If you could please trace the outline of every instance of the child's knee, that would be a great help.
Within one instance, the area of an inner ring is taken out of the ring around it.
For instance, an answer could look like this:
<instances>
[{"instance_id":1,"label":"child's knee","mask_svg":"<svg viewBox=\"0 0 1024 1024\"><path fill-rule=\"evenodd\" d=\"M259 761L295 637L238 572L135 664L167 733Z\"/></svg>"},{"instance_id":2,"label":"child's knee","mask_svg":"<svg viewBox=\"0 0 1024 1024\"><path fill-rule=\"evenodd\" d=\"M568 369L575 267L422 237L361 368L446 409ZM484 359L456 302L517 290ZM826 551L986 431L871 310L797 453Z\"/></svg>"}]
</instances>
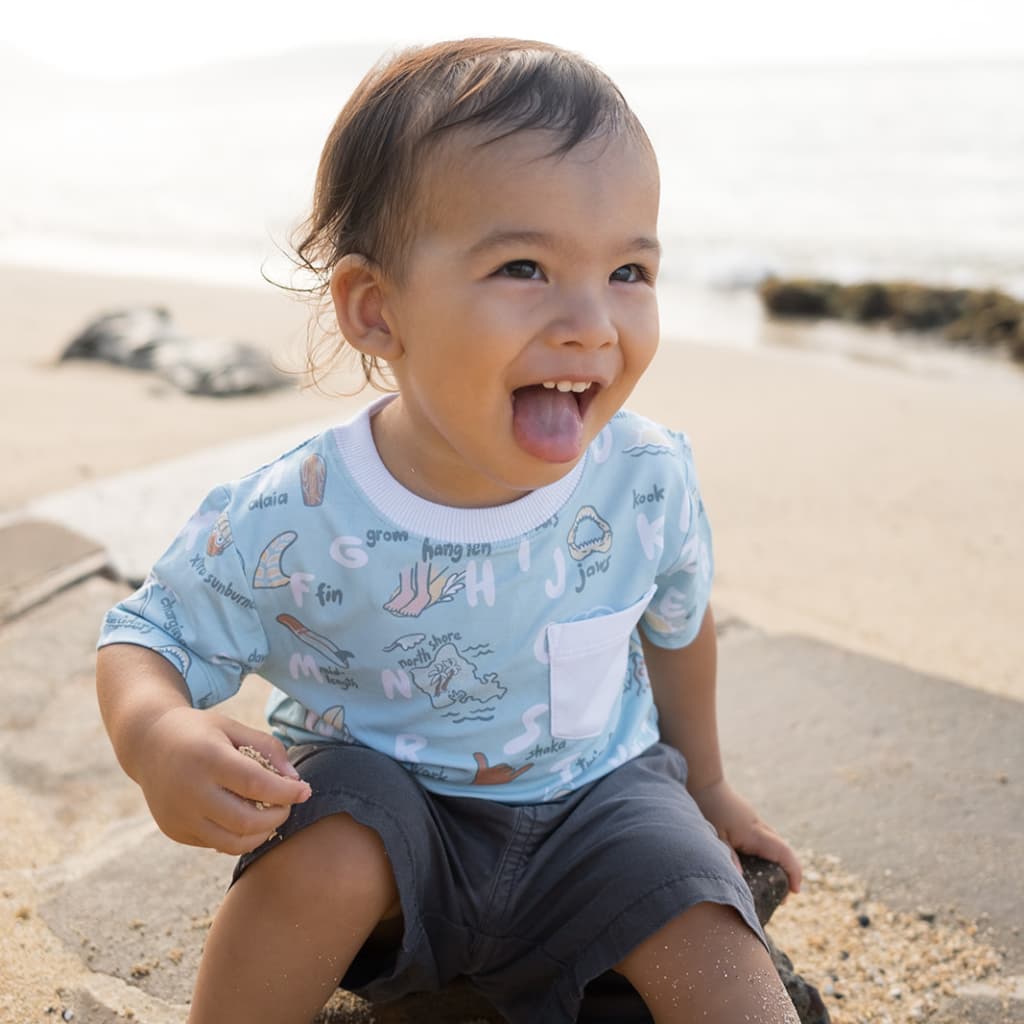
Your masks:
<instances>
[{"instance_id":1,"label":"child's knee","mask_svg":"<svg viewBox=\"0 0 1024 1024\"><path fill-rule=\"evenodd\" d=\"M249 872L263 866L264 882L282 885L290 891L292 898L330 903L337 900L346 911L356 902L380 908L379 919L384 920L396 916L401 910L398 892L389 858L380 835L374 830L361 824L347 814L334 814L325 817L291 835L250 867Z\"/></svg>"},{"instance_id":2,"label":"child's knee","mask_svg":"<svg viewBox=\"0 0 1024 1024\"><path fill-rule=\"evenodd\" d=\"M763 943L733 907L711 902L701 902L684 911L638 945L616 968L636 989L658 1022L701 1019L716 1022L746 1020L767 1024L799 1024L796 1014Z\"/></svg>"},{"instance_id":3,"label":"child's knee","mask_svg":"<svg viewBox=\"0 0 1024 1024\"><path fill-rule=\"evenodd\" d=\"M627 955L615 969L628 976L634 973L641 973L652 964L661 964L670 959L696 962L716 950L727 948L731 955L744 960L751 957L756 962L767 957L767 952L759 939L733 907L713 902L700 902L688 908L652 934Z\"/></svg>"}]
</instances>

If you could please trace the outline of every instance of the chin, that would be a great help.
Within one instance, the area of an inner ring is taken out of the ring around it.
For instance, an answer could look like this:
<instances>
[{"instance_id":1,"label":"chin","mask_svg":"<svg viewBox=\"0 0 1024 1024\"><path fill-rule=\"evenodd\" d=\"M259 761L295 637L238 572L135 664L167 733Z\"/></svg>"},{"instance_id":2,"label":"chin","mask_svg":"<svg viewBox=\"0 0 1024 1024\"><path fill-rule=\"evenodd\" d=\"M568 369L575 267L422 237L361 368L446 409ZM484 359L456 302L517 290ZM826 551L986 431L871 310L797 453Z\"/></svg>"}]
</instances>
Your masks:
<instances>
[{"instance_id":1,"label":"chin","mask_svg":"<svg viewBox=\"0 0 1024 1024\"><path fill-rule=\"evenodd\" d=\"M586 448L580 455L568 461L562 462L556 462L538 459L533 460L536 467L530 475L534 482L526 489L533 490L555 483L573 471L585 454Z\"/></svg>"}]
</instances>

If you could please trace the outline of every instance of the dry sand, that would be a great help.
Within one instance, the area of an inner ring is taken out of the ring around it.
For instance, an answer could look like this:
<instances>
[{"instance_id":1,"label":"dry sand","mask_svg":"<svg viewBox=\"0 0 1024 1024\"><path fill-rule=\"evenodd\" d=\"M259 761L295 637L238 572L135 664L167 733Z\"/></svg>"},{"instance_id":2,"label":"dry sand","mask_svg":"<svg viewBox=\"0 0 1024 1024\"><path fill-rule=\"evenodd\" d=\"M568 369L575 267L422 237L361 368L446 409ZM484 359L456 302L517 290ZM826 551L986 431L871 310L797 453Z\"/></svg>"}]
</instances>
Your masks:
<instances>
[{"instance_id":1,"label":"dry sand","mask_svg":"<svg viewBox=\"0 0 1024 1024\"><path fill-rule=\"evenodd\" d=\"M55 362L69 341L93 318L105 312L140 305L164 305L179 328L192 335L230 337L248 341L273 353L276 361L299 367L306 333L306 311L289 296L267 286L265 291L201 287L170 281L80 275L0 266L0 370L4 384L0 423L5 470L0 496L0 512L10 511L31 498L77 485L90 479L140 467L239 437L331 415L329 403L313 394L285 388L268 394L222 401L187 396L151 374L90 361Z\"/></svg>"},{"instance_id":2,"label":"dry sand","mask_svg":"<svg viewBox=\"0 0 1024 1024\"><path fill-rule=\"evenodd\" d=\"M743 352L692 346L663 349L660 369L639 388L636 407L690 432L716 542L716 604L767 631L796 632L1004 696L1024 699L1024 532L1018 528L1024 493L1024 372L1005 367L1006 379L956 370L935 375L774 350Z\"/></svg>"}]
</instances>

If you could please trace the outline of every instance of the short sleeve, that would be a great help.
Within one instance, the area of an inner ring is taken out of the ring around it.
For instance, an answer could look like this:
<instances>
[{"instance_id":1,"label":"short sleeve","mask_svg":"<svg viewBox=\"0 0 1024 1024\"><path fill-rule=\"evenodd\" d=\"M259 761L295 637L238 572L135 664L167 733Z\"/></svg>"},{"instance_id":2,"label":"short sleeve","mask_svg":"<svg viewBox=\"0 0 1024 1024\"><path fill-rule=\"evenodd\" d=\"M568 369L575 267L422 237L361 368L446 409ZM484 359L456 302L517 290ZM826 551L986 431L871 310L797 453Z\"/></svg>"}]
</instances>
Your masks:
<instances>
[{"instance_id":1,"label":"short sleeve","mask_svg":"<svg viewBox=\"0 0 1024 1024\"><path fill-rule=\"evenodd\" d=\"M106 614L97 646L125 643L146 647L166 658L183 676L195 707L206 708L229 698L237 691L244 676L267 659L268 646L241 556L232 540L229 488L220 488L211 492L162 556L140 588Z\"/></svg>"},{"instance_id":2,"label":"short sleeve","mask_svg":"<svg viewBox=\"0 0 1024 1024\"><path fill-rule=\"evenodd\" d=\"M656 590L641 620L645 635L659 647L681 648L692 642L698 633L709 602L713 572L713 552L711 531L699 487L690 444L685 435L672 432L676 473L672 482L671 503L666 511L662 556L655 581Z\"/></svg>"}]
</instances>

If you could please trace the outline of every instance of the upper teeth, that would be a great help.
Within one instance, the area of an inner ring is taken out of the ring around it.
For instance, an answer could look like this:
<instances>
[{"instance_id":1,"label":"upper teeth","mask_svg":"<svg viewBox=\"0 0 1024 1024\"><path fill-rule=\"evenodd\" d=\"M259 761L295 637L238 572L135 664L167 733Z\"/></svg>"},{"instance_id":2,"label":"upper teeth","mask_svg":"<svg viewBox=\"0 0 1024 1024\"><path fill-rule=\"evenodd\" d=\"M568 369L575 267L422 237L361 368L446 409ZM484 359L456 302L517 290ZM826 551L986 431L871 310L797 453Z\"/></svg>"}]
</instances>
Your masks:
<instances>
[{"instance_id":1,"label":"upper teeth","mask_svg":"<svg viewBox=\"0 0 1024 1024\"><path fill-rule=\"evenodd\" d=\"M570 391L579 393L586 391L590 387L592 382L574 382L562 380L560 381L543 381L543 387L549 389L553 389L557 388L560 392L568 392Z\"/></svg>"}]
</instances>

